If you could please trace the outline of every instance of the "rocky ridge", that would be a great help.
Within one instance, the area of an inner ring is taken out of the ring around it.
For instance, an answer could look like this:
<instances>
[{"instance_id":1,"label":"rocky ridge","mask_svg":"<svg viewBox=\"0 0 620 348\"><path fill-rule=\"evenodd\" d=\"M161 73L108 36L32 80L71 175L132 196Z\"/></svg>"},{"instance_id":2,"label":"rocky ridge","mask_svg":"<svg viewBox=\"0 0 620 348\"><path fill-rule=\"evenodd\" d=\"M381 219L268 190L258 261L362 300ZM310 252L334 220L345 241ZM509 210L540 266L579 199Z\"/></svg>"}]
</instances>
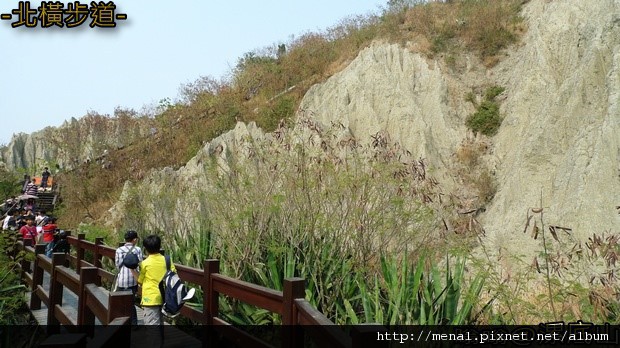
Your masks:
<instances>
[{"instance_id":1,"label":"rocky ridge","mask_svg":"<svg viewBox=\"0 0 620 348\"><path fill-rule=\"evenodd\" d=\"M620 99L620 4L613 0L586 3L578 0L556 1L532 0L523 9L528 29L521 45L508 51L506 59L493 69L486 69L474 59L464 58L465 66L457 71L447 68L440 57L431 59L398 45L376 43L365 49L345 69L310 89L301 103L299 117L308 117L324 127L335 126L341 128L340 141L372 142L379 138L398 143L415 158L425 158L446 190L458 191L461 184L454 169L455 155L462 143L471 137L464 125L466 117L475 110L465 96L469 92L494 85L505 87L506 91L501 96L501 112L505 119L496 137L482 140L491 145L482 160L497 181L497 192L486 208L477 218L485 230L484 242L492 250L508 250L513 253L535 252L537 244L523 231L529 209L540 206L541 194L546 223L571 229L571 239L584 240L593 233L620 231L620 217L615 209L620 191L620 111L617 104ZM145 181L128 185L120 201L112 210L112 221L122 221L130 190L160 193L165 186L188 197L176 203L177 210L166 214L180 221L194 213L194 197L210 185L205 175L203 162L213 157L232 156L245 151L245 157L250 156L242 140L250 138L259 142L273 134L264 134L254 126L239 123L235 129L210 142L184 167L176 171L169 168L151 173ZM154 209L156 200L147 203Z\"/></svg>"},{"instance_id":2,"label":"rocky ridge","mask_svg":"<svg viewBox=\"0 0 620 348\"><path fill-rule=\"evenodd\" d=\"M47 127L39 131L28 134L24 133L15 134L6 146L0 148L0 162L9 169L26 168L37 173L45 166L49 166L53 170L57 168L69 169L86 161L93 160L103 155L107 149L119 149L129 144L135 139L149 135L153 129L152 122L145 118L119 117L112 118L95 115L88 115L82 118L66 121L59 127Z\"/></svg>"}]
</instances>

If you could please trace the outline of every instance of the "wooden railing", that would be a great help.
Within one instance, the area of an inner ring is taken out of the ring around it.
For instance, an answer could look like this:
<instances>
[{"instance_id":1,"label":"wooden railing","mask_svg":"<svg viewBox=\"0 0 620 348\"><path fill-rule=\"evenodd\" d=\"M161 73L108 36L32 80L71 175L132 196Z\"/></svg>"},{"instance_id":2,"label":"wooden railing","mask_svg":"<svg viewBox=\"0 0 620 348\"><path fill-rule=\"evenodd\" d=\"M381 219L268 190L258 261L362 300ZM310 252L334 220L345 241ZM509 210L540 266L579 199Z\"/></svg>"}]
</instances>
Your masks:
<instances>
[{"instance_id":1,"label":"wooden railing","mask_svg":"<svg viewBox=\"0 0 620 348\"><path fill-rule=\"evenodd\" d=\"M98 267L83 267L77 272L69 267L70 259L69 254L59 253L54 253L52 259L45 255L45 245L41 244L32 247L32 239L26 239L17 242L19 250L23 250L34 255L34 261L28 261L25 257L21 262L22 279L32 290L29 306L31 310L40 310L42 302L47 308L47 335L59 334L61 325L68 328L74 327L73 331L82 331L84 336L88 335L92 336L97 318L101 324L109 326L110 329L99 335L97 339L103 339L103 343L121 347L128 347L130 343L122 337L130 332L130 318L134 295L129 291L110 293L97 286L97 282L100 278ZM77 295L77 308L70 306L63 306L63 294L65 288ZM50 274L49 289L43 287L44 273ZM98 346L96 342L90 346Z\"/></svg>"},{"instance_id":2,"label":"wooden railing","mask_svg":"<svg viewBox=\"0 0 620 348\"><path fill-rule=\"evenodd\" d=\"M211 345L222 336L239 346L264 347L272 346L225 321L219 314L219 297L226 296L239 301L280 315L282 320L281 347L302 347L307 337L320 346L339 347L358 347L367 346L369 339L376 340L377 325L362 325L353 327L349 335L312 306L305 298L305 281L301 278L292 278L284 279L282 292L219 274L219 260L211 259L204 261L202 270L178 264L174 264L179 277L190 286L202 289L202 309L186 306L181 307L180 315L193 321L205 325L203 340L203 345ZM68 240L74 251L73 255L55 254L51 260L43 255L44 245L38 245L33 248L28 240L24 241L25 249L36 255L32 274L24 273L25 282L34 290L30 305L30 309L38 309L42 300L50 309L48 324L79 325L94 323L94 315L105 325L111 323L116 319L130 316L123 308L130 308L132 300L131 293L110 293L107 299L98 286L102 285L102 280L113 281L115 275L102 268L103 257L114 260L116 248L103 245L103 238L96 238L94 242L87 241L84 234L78 234L77 238L69 235ZM67 287L79 296L79 304L77 318L64 310L61 303L62 287ZM41 287L43 270L52 275L53 285L48 295ZM31 269L29 265L23 264L23 270ZM87 261L86 254L91 254Z\"/></svg>"}]
</instances>

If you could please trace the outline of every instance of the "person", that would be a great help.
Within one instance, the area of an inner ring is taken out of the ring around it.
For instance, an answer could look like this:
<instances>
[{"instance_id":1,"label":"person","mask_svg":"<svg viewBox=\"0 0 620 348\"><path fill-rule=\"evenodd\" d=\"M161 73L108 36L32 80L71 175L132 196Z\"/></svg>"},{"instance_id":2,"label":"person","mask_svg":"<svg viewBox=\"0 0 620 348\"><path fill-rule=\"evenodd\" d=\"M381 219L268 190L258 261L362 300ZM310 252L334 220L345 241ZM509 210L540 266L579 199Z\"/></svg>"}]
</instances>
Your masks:
<instances>
[{"instance_id":1,"label":"person","mask_svg":"<svg viewBox=\"0 0 620 348\"><path fill-rule=\"evenodd\" d=\"M55 253L60 252L65 253L69 253L70 251L70 245L67 239L67 233L63 230L58 230L58 228L54 234L54 245L51 252Z\"/></svg>"},{"instance_id":2,"label":"person","mask_svg":"<svg viewBox=\"0 0 620 348\"><path fill-rule=\"evenodd\" d=\"M13 208L16 204L17 206L18 201L15 196L11 196L10 198L5 201L5 207L9 208L7 209Z\"/></svg>"},{"instance_id":3,"label":"person","mask_svg":"<svg viewBox=\"0 0 620 348\"><path fill-rule=\"evenodd\" d=\"M26 225L26 217L31 216L31 215L27 209L23 208L21 208L17 217L16 218L16 226L18 230L22 227Z\"/></svg>"},{"instance_id":4,"label":"person","mask_svg":"<svg viewBox=\"0 0 620 348\"><path fill-rule=\"evenodd\" d=\"M26 174L24 174L24 181L22 185L22 189L21 191L22 193L26 193L27 186L30 182L30 176Z\"/></svg>"},{"instance_id":5,"label":"person","mask_svg":"<svg viewBox=\"0 0 620 348\"><path fill-rule=\"evenodd\" d=\"M140 264L140 273L132 269L132 273L137 279L138 284L142 286L142 298L141 303L144 313L144 324L149 326L152 331L149 336L154 340L151 347L163 346L163 324L161 308L163 304L163 299L159 289L159 283L167 271L165 257L160 253L161 245L161 240L159 236L155 235L149 235L143 241L143 245L148 255ZM171 270L177 271L171 261ZM159 328L159 335L155 332Z\"/></svg>"},{"instance_id":6,"label":"person","mask_svg":"<svg viewBox=\"0 0 620 348\"><path fill-rule=\"evenodd\" d=\"M2 230L5 231L9 229L9 225L8 225L14 214L12 209L8 211L4 219L3 218Z\"/></svg>"},{"instance_id":7,"label":"person","mask_svg":"<svg viewBox=\"0 0 620 348\"><path fill-rule=\"evenodd\" d=\"M26 185L26 189L25 194L30 195L36 196L38 193L38 187L35 183L34 180L32 180Z\"/></svg>"},{"instance_id":8,"label":"person","mask_svg":"<svg viewBox=\"0 0 620 348\"><path fill-rule=\"evenodd\" d=\"M36 209L35 200L32 198L31 198L27 200L25 206L24 204L24 208L28 211L32 212Z\"/></svg>"},{"instance_id":9,"label":"person","mask_svg":"<svg viewBox=\"0 0 620 348\"><path fill-rule=\"evenodd\" d=\"M30 215L25 216L26 225L22 226L19 231L21 234L23 239L32 239L35 245L38 241L38 237L37 239L38 234L36 228L36 226L34 226L34 216Z\"/></svg>"},{"instance_id":10,"label":"person","mask_svg":"<svg viewBox=\"0 0 620 348\"><path fill-rule=\"evenodd\" d=\"M122 291L130 289L134 296L136 295L138 289L137 280L133 275L130 269L123 264L125 257L128 253L133 253L137 256L139 261L143 260L141 249L136 247L138 240L138 235L136 231L130 230L126 232L124 237L125 241L124 245L116 249L115 258L115 264L118 271L117 284L117 289ZM138 323L136 310L135 306L132 306L131 323L135 327ZM135 271L139 273L139 267Z\"/></svg>"},{"instance_id":11,"label":"person","mask_svg":"<svg viewBox=\"0 0 620 348\"><path fill-rule=\"evenodd\" d=\"M37 226L38 233L42 231L42 227L48 222L49 218L44 210L38 210L35 219L35 226Z\"/></svg>"},{"instance_id":12,"label":"person","mask_svg":"<svg viewBox=\"0 0 620 348\"><path fill-rule=\"evenodd\" d=\"M51 174L49 171L48 167L45 167L43 172L42 175L41 188L47 188L47 184L48 180L51 175Z\"/></svg>"},{"instance_id":13,"label":"person","mask_svg":"<svg viewBox=\"0 0 620 348\"><path fill-rule=\"evenodd\" d=\"M16 209L11 209L7 214L3 222L2 229L5 230L13 230L13 231L17 230L17 220L19 213L20 212Z\"/></svg>"},{"instance_id":14,"label":"person","mask_svg":"<svg viewBox=\"0 0 620 348\"><path fill-rule=\"evenodd\" d=\"M51 258L53 253L54 248L56 243L54 236L58 227L56 223L57 219L54 217L50 217L47 223L43 227L43 241L46 245L45 255Z\"/></svg>"}]
</instances>

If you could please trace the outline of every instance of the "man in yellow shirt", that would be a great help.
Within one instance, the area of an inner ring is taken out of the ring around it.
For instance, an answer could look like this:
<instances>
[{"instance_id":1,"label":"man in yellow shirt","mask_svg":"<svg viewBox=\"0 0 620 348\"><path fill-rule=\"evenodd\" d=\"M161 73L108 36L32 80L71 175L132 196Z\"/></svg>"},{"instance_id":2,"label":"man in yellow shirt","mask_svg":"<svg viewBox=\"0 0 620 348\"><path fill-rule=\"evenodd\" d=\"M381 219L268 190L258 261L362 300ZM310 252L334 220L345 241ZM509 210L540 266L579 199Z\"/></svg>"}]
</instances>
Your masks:
<instances>
[{"instance_id":1,"label":"man in yellow shirt","mask_svg":"<svg viewBox=\"0 0 620 348\"><path fill-rule=\"evenodd\" d=\"M159 284L166 272L166 264L164 255L160 254L161 246L161 240L159 236L155 235L149 235L143 241L143 246L149 256L140 263L140 274L134 273L137 278L137 282L142 288L142 298L141 303L144 313L144 325L159 325L159 334L149 335L156 341L148 347L158 347L163 345L163 325L161 309L163 301L159 288ZM171 270L176 271L173 263L171 261Z\"/></svg>"}]
</instances>

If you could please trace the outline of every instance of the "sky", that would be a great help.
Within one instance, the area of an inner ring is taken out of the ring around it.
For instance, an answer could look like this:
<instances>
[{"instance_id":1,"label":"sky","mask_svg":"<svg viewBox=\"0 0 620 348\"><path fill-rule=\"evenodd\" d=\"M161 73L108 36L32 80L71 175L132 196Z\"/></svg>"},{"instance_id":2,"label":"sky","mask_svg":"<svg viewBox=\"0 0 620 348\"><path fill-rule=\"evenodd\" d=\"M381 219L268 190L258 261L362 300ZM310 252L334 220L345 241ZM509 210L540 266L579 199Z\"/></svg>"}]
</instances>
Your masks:
<instances>
[{"instance_id":1,"label":"sky","mask_svg":"<svg viewBox=\"0 0 620 348\"><path fill-rule=\"evenodd\" d=\"M204 75L219 79L229 74L243 53L286 42L305 33L323 30L350 16L380 13L388 0L317 0L309 1L287 0L236 1L184 0L161 2L142 0L115 0L116 14L127 14L127 20L116 20L116 28L90 28L91 17L80 26L73 28L44 28L39 24L33 28L10 26L20 18L14 13L10 19L0 20L0 145L8 143L15 132L31 133L47 126L60 126L64 120L83 117L89 111L112 115L115 107L132 108L138 111L149 105L155 105L164 98L176 99L179 95L179 87ZM19 7L19 0L1 0L0 14L10 14ZM40 6L41 1L33 1L29 4L35 9ZM66 9L72 1L61 1ZM79 2L90 6L90 0Z\"/></svg>"}]
</instances>

